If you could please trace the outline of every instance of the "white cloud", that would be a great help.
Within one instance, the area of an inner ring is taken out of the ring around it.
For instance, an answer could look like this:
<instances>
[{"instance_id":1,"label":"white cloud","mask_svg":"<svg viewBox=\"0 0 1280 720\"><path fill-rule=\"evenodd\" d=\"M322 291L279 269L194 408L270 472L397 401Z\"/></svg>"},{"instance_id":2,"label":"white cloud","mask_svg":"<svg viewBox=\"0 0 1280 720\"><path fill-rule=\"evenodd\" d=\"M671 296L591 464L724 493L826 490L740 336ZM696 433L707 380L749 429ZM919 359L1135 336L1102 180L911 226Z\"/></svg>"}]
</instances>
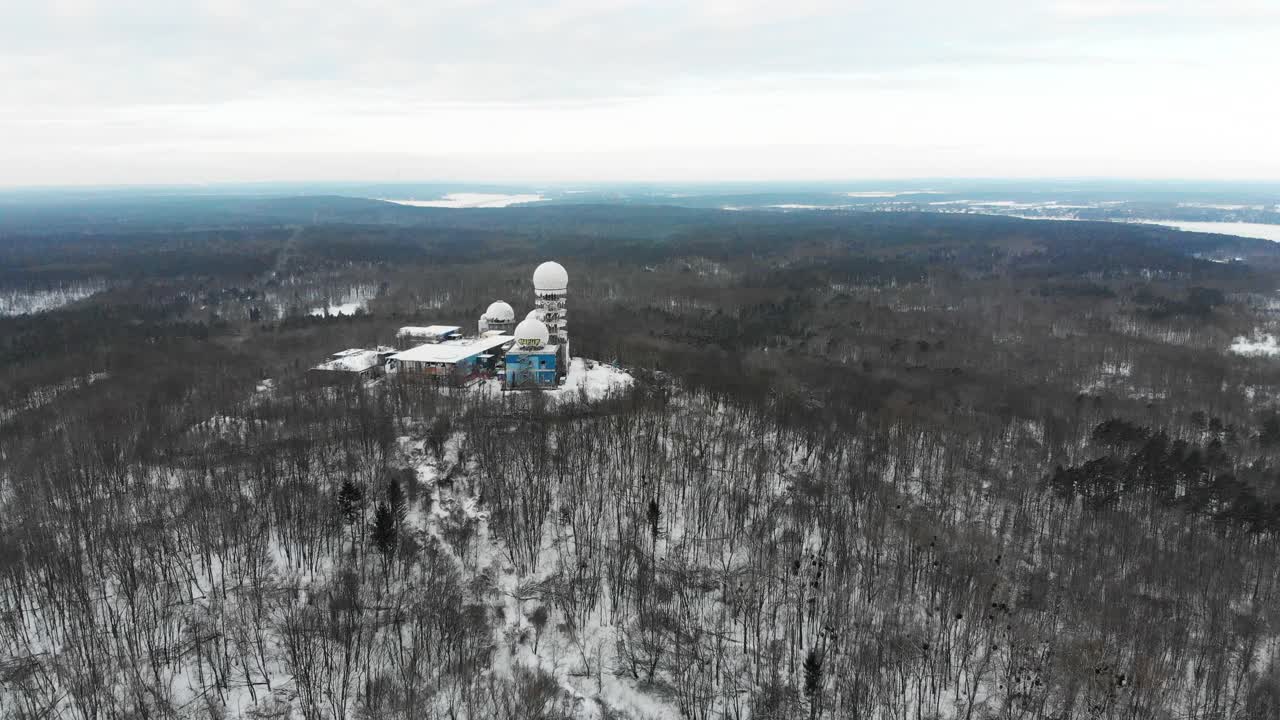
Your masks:
<instances>
[{"instance_id":1,"label":"white cloud","mask_svg":"<svg viewBox=\"0 0 1280 720\"><path fill-rule=\"evenodd\" d=\"M1064 0L1053 4L1053 9L1061 15L1087 19L1118 18L1172 19L1189 18L1212 22L1231 21L1242 18L1275 18L1280 16L1280 7L1270 0L1217 0L1210 2L1194 0Z\"/></svg>"},{"instance_id":2,"label":"white cloud","mask_svg":"<svg viewBox=\"0 0 1280 720\"><path fill-rule=\"evenodd\" d=\"M917 174L1280 177L1280 153L1270 152L1280 101L1264 91L1280 70L1273 45L1280 23L1267 4L1238 0L1212 4L1168 0L958 3L863 0L731 1L560 0L541 4L464 0L419 3L388 0L322 9L294 0L206 0L193 4L138 0L63 0L54 4L22 3L0 25L0 184L260 179L447 178L445 173L554 179L907 176Z\"/></svg>"}]
</instances>

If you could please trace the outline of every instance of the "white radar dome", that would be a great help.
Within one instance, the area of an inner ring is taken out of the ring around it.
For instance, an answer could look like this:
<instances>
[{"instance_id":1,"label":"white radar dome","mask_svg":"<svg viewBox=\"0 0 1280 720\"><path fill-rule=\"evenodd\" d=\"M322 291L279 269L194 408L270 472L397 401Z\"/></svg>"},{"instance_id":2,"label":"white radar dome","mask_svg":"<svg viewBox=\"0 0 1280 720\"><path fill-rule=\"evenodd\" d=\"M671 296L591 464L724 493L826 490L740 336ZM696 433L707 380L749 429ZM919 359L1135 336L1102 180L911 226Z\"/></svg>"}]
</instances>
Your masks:
<instances>
[{"instance_id":1,"label":"white radar dome","mask_svg":"<svg viewBox=\"0 0 1280 720\"><path fill-rule=\"evenodd\" d=\"M562 291L567 289L568 281L568 274L564 267L555 261L549 261L543 263L536 268L533 277L534 291Z\"/></svg>"},{"instance_id":2,"label":"white radar dome","mask_svg":"<svg viewBox=\"0 0 1280 720\"><path fill-rule=\"evenodd\" d=\"M545 313L544 309L538 308L534 308L526 315L526 319L535 319L541 321L544 319Z\"/></svg>"},{"instance_id":3,"label":"white radar dome","mask_svg":"<svg viewBox=\"0 0 1280 720\"><path fill-rule=\"evenodd\" d=\"M503 301L495 301L489 305L484 315L487 319L501 322L512 321L515 317L515 313L511 305Z\"/></svg>"},{"instance_id":4,"label":"white radar dome","mask_svg":"<svg viewBox=\"0 0 1280 720\"><path fill-rule=\"evenodd\" d=\"M549 332L547 327L542 321L535 318L527 318L516 327L514 334L519 347L539 347L547 345L549 341Z\"/></svg>"}]
</instances>

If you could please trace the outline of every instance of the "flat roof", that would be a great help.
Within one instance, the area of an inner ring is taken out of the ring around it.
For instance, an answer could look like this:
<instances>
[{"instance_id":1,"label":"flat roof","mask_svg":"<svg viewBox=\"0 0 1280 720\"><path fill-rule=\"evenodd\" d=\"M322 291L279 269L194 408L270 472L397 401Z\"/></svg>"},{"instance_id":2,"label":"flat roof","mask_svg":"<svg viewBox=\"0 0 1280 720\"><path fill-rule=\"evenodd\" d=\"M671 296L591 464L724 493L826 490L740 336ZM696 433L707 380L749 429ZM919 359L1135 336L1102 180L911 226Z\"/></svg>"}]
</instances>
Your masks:
<instances>
[{"instance_id":1,"label":"flat roof","mask_svg":"<svg viewBox=\"0 0 1280 720\"><path fill-rule=\"evenodd\" d=\"M397 335L413 335L436 336L445 335L461 331L461 326L431 325L429 326L408 326L402 327L398 330Z\"/></svg>"},{"instance_id":2,"label":"flat roof","mask_svg":"<svg viewBox=\"0 0 1280 720\"><path fill-rule=\"evenodd\" d=\"M371 350L351 349L335 354L337 358L320 364L312 368L316 370L344 372L362 372L378 365L380 361L378 352Z\"/></svg>"},{"instance_id":3,"label":"flat roof","mask_svg":"<svg viewBox=\"0 0 1280 720\"><path fill-rule=\"evenodd\" d=\"M511 335L498 335L487 337L450 340L439 343L430 343L417 346L391 356L392 358L400 361L441 363L452 364L512 342L515 338Z\"/></svg>"}]
</instances>

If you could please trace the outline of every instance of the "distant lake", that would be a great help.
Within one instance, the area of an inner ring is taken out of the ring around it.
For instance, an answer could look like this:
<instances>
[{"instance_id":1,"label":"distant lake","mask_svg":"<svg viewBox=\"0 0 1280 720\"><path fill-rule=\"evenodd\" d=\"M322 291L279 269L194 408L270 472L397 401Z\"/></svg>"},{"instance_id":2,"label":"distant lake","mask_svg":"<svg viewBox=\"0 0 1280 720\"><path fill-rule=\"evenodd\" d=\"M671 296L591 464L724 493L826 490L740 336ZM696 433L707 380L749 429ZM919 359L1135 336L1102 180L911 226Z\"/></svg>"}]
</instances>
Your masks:
<instances>
[{"instance_id":1,"label":"distant lake","mask_svg":"<svg viewBox=\"0 0 1280 720\"><path fill-rule=\"evenodd\" d=\"M1280 243L1280 225L1274 224L1235 222L1190 221L1142 219L1133 222L1162 225L1193 232L1211 233L1232 235L1269 240Z\"/></svg>"}]
</instances>

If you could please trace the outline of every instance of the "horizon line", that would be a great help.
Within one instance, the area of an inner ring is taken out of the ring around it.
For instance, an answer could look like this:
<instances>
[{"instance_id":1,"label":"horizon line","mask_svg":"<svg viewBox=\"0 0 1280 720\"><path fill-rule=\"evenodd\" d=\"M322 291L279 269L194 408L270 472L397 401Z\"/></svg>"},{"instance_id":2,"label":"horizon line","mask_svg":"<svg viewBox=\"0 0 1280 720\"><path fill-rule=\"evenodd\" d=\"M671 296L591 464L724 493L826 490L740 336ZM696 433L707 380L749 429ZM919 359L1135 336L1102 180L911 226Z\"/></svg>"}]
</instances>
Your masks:
<instances>
[{"instance_id":1,"label":"horizon line","mask_svg":"<svg viewBox=\"0 0 1280 720\"><path fill-rule=\"evenodd\" d=\"M435 185L466 187L529 187L570 188L577 186L612 187L639 186L811 186L923 183L1003 183L1007 182L1178 185L1231 185L1280 186L1280 178L1273 179L1116 176L993 175L989 176L915 176L814 179L743 180L737 179L665 180L617 179L581 180L508 180L392 179L370 180L317 179L309 180L222 180L209 182L187 181L132 183L80 183L24 185L0 183L0 193L75 191L104 191L183 190L288 187ZM930 188L918 188L922 192Z\"/></svg>"}]
</instances>

